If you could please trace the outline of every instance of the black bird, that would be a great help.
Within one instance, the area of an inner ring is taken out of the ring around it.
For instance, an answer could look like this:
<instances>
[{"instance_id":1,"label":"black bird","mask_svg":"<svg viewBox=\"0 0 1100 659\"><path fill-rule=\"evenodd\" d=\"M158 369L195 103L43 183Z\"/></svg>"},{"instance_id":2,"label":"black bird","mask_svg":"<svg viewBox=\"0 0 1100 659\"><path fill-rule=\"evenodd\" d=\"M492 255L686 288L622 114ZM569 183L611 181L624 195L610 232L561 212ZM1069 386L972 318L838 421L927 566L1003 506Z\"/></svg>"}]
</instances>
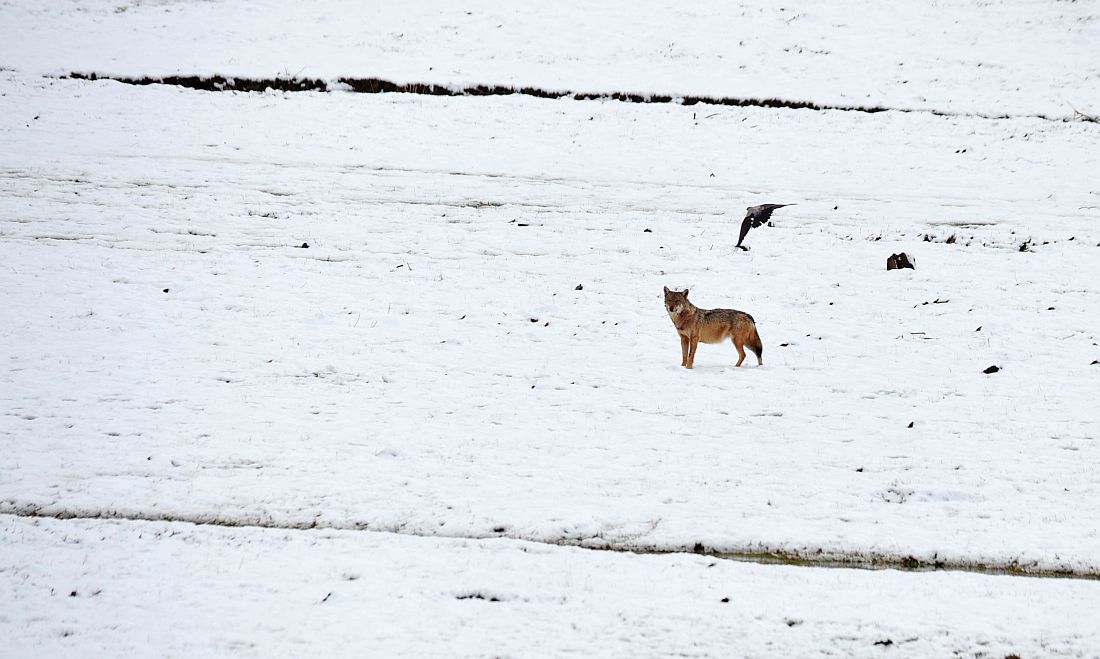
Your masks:
<instances>
[{"instance_id":1,"label":"black bird","mask_svg":"<svg viewBox=\"0 0 1100 659\"><path fill-rule=\"evenodd\" d=\"M769 221L774 210L794 204L760 204L762 205L752 206L746 209L747 212L741 226L739 239L736 247L748 252L748 247L743 246L742 243L750 229L758 227Z\"/></svg>"}]
</instances>

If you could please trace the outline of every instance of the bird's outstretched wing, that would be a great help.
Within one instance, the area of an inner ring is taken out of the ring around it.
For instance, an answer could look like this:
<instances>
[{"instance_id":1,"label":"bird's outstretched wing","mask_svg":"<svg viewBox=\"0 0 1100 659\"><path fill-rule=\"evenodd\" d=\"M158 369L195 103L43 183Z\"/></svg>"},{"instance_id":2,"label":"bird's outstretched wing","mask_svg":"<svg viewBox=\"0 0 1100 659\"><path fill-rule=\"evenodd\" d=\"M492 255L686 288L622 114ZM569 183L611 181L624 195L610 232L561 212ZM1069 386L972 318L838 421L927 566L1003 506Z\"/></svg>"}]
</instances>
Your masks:
<instances>
[{"instance_id":1,"label":"bird's outstretched wing","mask_svg":"<svg viewBox=\"0 0 1100 659\"><path fill-rule=\"evenodd\" d=\"M775 209L795 204L760 204L762 205L752 206L747 208L745 217L742 223L738 242L736 246L747 251L746 247L741 245L750 228L755 228L761 226L769 220Z\"/></svg>"},{"instance_id":2,"label":"bird's outstretched wing","mask_svg":"<svg viewBox=\"0 0 1100 659\"><path fill-rule=\"evenodd\" d=\"M753 225L753 221L751 213L745 217L742 222L740 231L739 240L735 246L747 251L747 248L743 247L742 243L750 229Z\"/></svg>"},{"instance_id":3,"label":"bird's outstretched wing","mask_svg":"<svg viewBox=\"0 0 1100 659\"><path fill-rule=\"evenodd\" d=\"M774 210L794 204L763 204L758 206L748 207L746 218L752 217L753 223L753 227L757 227L767 222L770 218Z\"/></svg>"}]
</instances>

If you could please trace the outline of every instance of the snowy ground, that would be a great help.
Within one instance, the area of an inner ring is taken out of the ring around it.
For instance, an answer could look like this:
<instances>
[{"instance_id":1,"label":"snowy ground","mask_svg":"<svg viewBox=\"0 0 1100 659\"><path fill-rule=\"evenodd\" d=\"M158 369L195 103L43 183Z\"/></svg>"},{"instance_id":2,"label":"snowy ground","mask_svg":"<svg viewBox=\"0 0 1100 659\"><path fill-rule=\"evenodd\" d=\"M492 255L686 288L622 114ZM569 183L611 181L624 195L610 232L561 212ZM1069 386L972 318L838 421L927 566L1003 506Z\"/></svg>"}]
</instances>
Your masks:
<instances>
[{"instance_id":1,"label":"snowy ground","mask_svg":"<svg viewBox=\"0 0 1100 659\"><path fill-rule=\"evenodd\" d=\"M0 591L7 605L4 654L38 657L44 645L60 655L133 656L320 656L374 654L384 648L389 656L884 656L1089 656L1100 646L1100 632L1095 624L1096 582L891 571L827 570L745 564L688 555L650 556L560 548L506 540L477 541L407 537L361 532L293 532L155 523L29 520L0 516L0 536L7 545L8 569L0 573ZM52 616L38 618L45 602Z\"/></svg>"},{"instance_id":2,"label":"snowy ground","mask_svg":"<svg viewBox=\"0 0 1100 659\"><path fill-rule=\"evenodd\" d=\"M222 95L98 83L22 80L12 111L5 113L4 196L7 391L1 497L7 507L265 518L454 535L504 533L522 538L599 540L643 547L773 548L897 554L1100 571L1100 492L1096 365L1097 244L1094 171L1100 167L1093 125L732 108L695 122L690 108L548 101L521 98L451 99L362 95ZM679 368L679 344L660 303L661 286L691 287L700 305L741 307L759 319L767 367L734 369L732 347L704 346L694 373ZM733 251L739 207L767 199L799 202L750 235L751 253ZM885 256L904 248L919 260L915 272L885 272ZM832 147L838 133L854 146L842 154ZM906 149L895 140L904 133L920 134Z\"/></svg>"},{"instance_id":3,"label":"snowy ground","mask_svg":"<svg viewBox=\"0 0 1100 659\"><path fill-rule=\"evenodd\" d=\"M1080 603L1100 596L1100 582L717 564L724 578L767 595L716 610L717 580L689 576L715 558L611 554L551 545L782 554L811 560L890 561L1100 574L1100 412L1100 331L1100 127L1038 119L643 105L508 97L465 98L347 94L220 94L41 77L59 72L272 74L260 61L187 60L170 46L122 56L95 42L160 12L213 12L224 29L237 5L155 3L66 14L21 2L0 7L0 17L38 22L0 45L0 361L0 582L20 607L0 606L0 628L28 648L114 652L163 643L147 654L293 653L293 620L331 620L317 606L335 575L398 559L419 568L377 568L382 588L334 598L348 638L414 654L452 636L463 654L585 651L713 654L740 642L745 654L881 654L887 637L906 655L1090 653L1097 645ZM701 346L694 372L679 368L679 344L659 298L663 286L688 287L700 306L732 306L754 314L765 344L765 367L735 369L732 346ZM202 634L222 613L212 608L174 631L119 617L122 604L174 620L179 602L234 597L250 618L240 634ZM966 110L988 112L1010 101L1023 114L1052 111L1034 90L1005 96L1000 81L953 76L937 93L973 89ZM732 249L743 207L765 201L797 203L748 236L749 253ZM499 589L509 614L471 626L485 602L454 599L465 588ZM242 531L143 521L26 520L24 514L286 526ZM1017 2L999 16L1040 15L1051 34L1091 29ZM591 86L566 59L529 84ZM420 71L328 66L309 75L373 74L424 80ZM1058 60L1079 90L1097 83L1089 67L1071 67L1080 45ZM917 271L885 272L885 257L901 249L916 257ZM104 589L85 609L46 592ZM360 603L384 614L387 632L359 628ZM614 85L669 91L659 67L644 81ZM48 29L81 33L46 54ZM168 598L148 603L151 574L163 580ZM819 101L813 79L790 96ZM784 615L811 621L785 637ZM904 102L894 85L871 103ZM267 621L261 612L286 605L285 617ZM170 30L196 30L197 19L178 20ZM130 569L129 551L152 556ZM471 81L501 82L488 68ZM169 546L147 538L177 533ZM278 34L258 28L260 46Z\"/></svg>"},{"instance_id":4,"label":"snowy ground","mask_svg":"<svg viewBox=\"0 0 1100 659\"><path fill-rule=\"evenodd\" d=\"M281 0L217 1L171 0L57 0L49 3L21 0L0 3L0 65L28 72L55 74L78 70L120 75L220 74L263 78L369 76L421 83L514 85L597 92L609 91L812 100L820 104L917 108L960 113L1072 115L1073 110L1100 115L1100 14L1095 3L1060 0L944 0L895 3L866 0L767 0L749 3L622 0L595 4L578 0L543 3L503 3L486 0L362 3L357 0L315 0L298 4Z\"/></svg>"}]
</instances>

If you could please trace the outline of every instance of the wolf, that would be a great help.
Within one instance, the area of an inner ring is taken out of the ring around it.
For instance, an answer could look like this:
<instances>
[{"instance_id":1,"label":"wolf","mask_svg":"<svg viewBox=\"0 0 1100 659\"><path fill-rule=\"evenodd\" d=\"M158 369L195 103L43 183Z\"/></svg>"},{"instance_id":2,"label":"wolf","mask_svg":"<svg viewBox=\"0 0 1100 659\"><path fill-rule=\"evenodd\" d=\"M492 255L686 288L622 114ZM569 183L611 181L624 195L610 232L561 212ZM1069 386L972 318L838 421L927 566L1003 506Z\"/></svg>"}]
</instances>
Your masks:
<instances>
[{"instance_id":1,"label":"wolf","mask_svg":"<svg viewBox=\"0 0 1100 659\"><path fill-rule=\"evenodd\" d=\"M700 309L688 300L688 288L679 293L664 287L664 301L666 309L680 337L682 354L682 366L691 369L699 342L710 343L718 343L729 337L740 356L735 366L741 367L746 355L744 346L748 346L755 354L758 360L758 365L763 365L762 359L763 347L753 317L746 313L731 309Z\"/></svg>"}]
</instances>

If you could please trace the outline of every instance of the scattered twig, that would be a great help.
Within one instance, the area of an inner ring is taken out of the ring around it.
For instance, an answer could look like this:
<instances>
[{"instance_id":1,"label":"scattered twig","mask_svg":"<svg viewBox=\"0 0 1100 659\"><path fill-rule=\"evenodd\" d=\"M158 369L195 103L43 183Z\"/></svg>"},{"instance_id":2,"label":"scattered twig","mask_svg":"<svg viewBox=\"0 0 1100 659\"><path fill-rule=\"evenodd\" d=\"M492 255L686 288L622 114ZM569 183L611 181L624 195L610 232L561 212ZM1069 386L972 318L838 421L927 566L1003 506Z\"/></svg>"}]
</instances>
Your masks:
<instances>
[{"instance_id":1,"label":"scattered twig","mask_svg":"<svg viewBox=\"0 0 1100 659\"><path fill-rule=\"evenodd\" d=\"M1079 111L1072 103L1068 103L1073 111L1073 118L1075 119L1092 122L1100 122L1100 117L1093 115L1089 115Z\"/></svg>"}]
</instances>

